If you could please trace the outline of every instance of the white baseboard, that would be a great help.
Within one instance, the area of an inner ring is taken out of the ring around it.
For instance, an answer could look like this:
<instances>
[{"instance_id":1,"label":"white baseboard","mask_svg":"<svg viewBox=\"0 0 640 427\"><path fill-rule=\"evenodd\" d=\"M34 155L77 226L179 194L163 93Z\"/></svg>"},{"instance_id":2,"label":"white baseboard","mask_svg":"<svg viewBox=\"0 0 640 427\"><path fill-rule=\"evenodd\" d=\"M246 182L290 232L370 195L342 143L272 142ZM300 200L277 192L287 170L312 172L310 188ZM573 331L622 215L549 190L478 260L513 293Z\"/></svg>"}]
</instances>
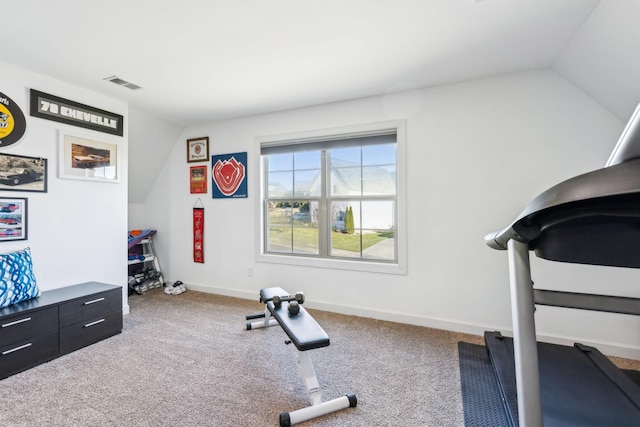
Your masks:
<instances>
[{"instance_id":1,"label":"white baseboard","mask_svg":"<svg viewBox=\"0 0 640 427\"><path fill-rule=\"evenodd\" d=\"M356 306L340 305L317 301L305 301L305 307L341 314L426 327L474 335L483 336L485 331L498 331L507 336L513 336L512 329L502 326L477 324L433 317L409 315L397 312L376 310ZM593 341L549 334L542 334L538 333L538 341L571 346L577 342L589 346L596 347L604 355L636 360L640 360L640 347L611 342ZM191 285L187 284L186 288L191 290L258 301L259 297L259 288L252 292L248 291L215 287L195 284Z\"/></svg>"},{"instance_id":2,"label":"white baseboard","mask_svg":"<svg viewBox=\"0 0 640 427\"><path fill-rule=\"evenodd\" d=\"M220 295L227 296L235 297L245 299L252 299L259 302L259 294L260 288L253 292L249 291L239 291L236 289L231 289L215 287L205 285L195 284L185 284L185 287L189 290L191 290Z\"/></svg>"}]
</instances>

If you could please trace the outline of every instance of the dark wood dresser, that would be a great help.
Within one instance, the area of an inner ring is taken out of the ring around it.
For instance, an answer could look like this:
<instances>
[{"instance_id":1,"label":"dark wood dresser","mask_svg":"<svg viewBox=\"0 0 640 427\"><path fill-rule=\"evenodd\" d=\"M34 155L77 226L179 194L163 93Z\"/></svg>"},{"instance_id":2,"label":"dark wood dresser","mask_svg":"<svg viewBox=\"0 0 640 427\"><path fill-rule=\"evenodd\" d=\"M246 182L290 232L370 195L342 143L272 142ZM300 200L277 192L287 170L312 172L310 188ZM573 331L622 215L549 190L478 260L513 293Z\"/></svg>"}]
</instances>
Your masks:
<instances>
[{"instance_id":1,"label":"dark wood dresser","mask_svg":"<svg viewBox=\"0 0 640 427\"><path fill-rule=\"evenodd\" d=\"M122 287L96 282L89 282L42 292L40 297L0 309L0 380L7 377L109 337L121 333L123 324L122 303Z\"/></svg>"}]
</instances>

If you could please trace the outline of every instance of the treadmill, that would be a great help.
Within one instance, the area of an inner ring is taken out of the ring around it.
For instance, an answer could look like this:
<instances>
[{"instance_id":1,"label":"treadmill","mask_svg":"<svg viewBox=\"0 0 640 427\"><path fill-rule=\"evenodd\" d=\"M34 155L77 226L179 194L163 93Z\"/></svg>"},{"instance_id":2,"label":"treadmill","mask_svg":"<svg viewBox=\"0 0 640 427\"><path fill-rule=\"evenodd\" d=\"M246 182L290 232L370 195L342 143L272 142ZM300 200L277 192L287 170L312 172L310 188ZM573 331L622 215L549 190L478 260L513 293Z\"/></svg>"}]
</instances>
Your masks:
<instances>
[{"instance_id":1,"label":"treadmill","mask_svg":"<svg viewBox=\"0 0 640 427\"><path fill-rule=\"evenodd\" d=\"M508 418L513 426L640 426L640 387L595 348L577 344L572 347L537 342L534 316L535 304L636 315L640 315L640 299L624 297L552 291L533 288L529 259L530 250L540 258L561 262L633 268L640 268L640 120L640 104L626 126L605 167L567 180L549 189L533 199L510 225L485 236L485 242L490 248L508 251L513 330L513 339L504 337L498 332L485 332L485 343L498 380Z\"/></svg>"}]
</instances>

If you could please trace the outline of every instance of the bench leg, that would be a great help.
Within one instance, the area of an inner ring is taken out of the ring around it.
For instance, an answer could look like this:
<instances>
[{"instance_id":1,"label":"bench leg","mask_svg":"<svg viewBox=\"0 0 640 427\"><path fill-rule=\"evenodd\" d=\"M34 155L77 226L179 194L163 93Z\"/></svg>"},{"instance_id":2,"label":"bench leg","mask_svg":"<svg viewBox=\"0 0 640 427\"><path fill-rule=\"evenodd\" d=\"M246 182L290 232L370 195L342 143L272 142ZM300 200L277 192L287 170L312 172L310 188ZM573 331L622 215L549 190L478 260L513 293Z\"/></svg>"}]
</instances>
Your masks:
<instances>
[{"instance_id":1,"label":"bench leg","mask_svg":"<svg viewBox=\"0 0 640 427\"><path fill-rule=\"evenodd\" d=\"M249 322L246 323L246 330L250 330L272 326L274 326L278 324L277 320L273 319L267 307L265 305L265 312L256 314L248 315L246 316L246 320L251 320L261 318L265 319L261 321Z\"/></svg>"},{"instance_id":2,"label":"bench leg","mask_svg":"<svg viewBox=\"0 0 640 427\"><path fill-rule=\"evenodd\" d=\"M301 376L308 393L311 406L280 414L280 427L287 427L340 410L356 406L357 400L355 395L351 394L335 399L323 403L319 383L308 351L300 351L295 348L293 348Z\"/></svg>"},{"instance_id":3,"label":"bench leg","mask_svg":"<svg viewBox=\"0 0 640 427\"><path fill-rule=\"evenodd\" d=\"M310 402L313 405L319 405L322 401L320 386L310 356L307 351L302 352L294 348L293 350L295 354L297 363L301 377L308 393Z\"/></svg>"},{"instance_id":4,"label":"bench leg","mask_svg":"<svg viewBox=\"0 0 640 427\"><path fill-rule=\"evenodd\" d=\"M345 396L315 405L299 409L295 411L280 414L280 427L286 427L296 424L334 412L351 407L355 407L357 403L355 395L351 394Z\"/></svg>"}]
</instances>

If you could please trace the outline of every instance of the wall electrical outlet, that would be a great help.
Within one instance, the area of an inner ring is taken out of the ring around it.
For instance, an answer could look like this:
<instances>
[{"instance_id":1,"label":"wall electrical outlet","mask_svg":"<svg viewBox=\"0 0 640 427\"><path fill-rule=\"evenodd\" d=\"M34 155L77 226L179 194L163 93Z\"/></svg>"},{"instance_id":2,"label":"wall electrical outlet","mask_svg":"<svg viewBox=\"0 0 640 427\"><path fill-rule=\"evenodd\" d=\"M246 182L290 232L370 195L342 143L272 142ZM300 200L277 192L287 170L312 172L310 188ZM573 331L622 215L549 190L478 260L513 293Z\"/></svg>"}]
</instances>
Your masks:
<instances>
[{"instance_id":1,"label":"wall electrical outlet","mask_svg":"<svg viewBox=\"0 0 640 427\"><path fill-rule=\"evenodd\" d=\"M248 277L253 277L254 271L253 267L248 267L247 272Z\"/></svg>"}]
</instances>

